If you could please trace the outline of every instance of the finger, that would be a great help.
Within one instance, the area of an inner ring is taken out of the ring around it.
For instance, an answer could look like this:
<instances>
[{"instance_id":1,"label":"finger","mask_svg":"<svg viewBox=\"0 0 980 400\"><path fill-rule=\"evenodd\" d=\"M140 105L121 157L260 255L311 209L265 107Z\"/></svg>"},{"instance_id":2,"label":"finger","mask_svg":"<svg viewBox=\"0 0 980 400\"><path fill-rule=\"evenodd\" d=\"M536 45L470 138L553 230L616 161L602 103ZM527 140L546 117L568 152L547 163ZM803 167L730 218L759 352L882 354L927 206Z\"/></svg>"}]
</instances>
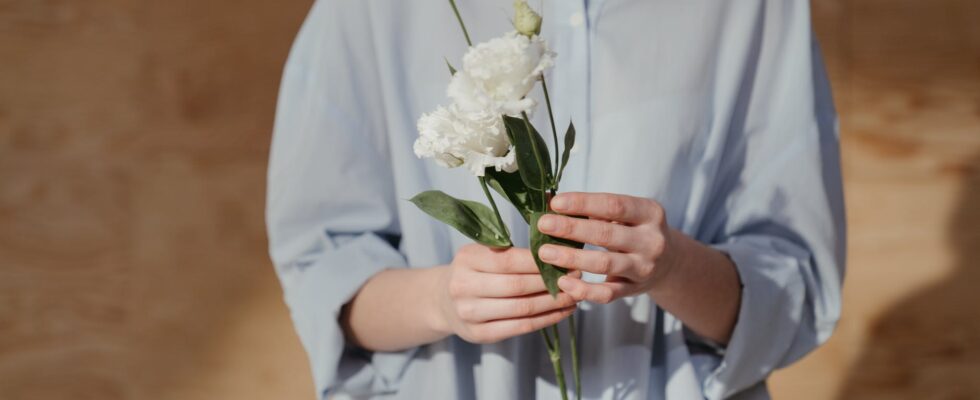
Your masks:
<instances>
[{"instance_id":1,"label":"finger","mask_svg":"<svg viewBox=\"0 0 980 400\"><path fill-rule=\"evenodd\" d=\"M542 293L547 291L542 278L539 274L508 274L476 273L477 275L469 279L462 290L467 295L462 297L490 297L494 298L513 297Z\"/></svg>"},{"instance_id":2,"label":"finger","mask_svg":"<svg viewBox=\"0 0 980 400\"><path fill-rule=\"evenodd\" d=\"M502 250L486 248L486 253L479 255L477 261L473 264L473 268L477 271L500 274L538 274L539 272L529 249L523 248L512 247Z\"/></svg>"},{"instance_id":3,"label":"finger","mask_svg":"<svg viewBox=\"0 0 980 400\"><path fill-rule=\"evenodd\" d=\"M580 279L564 276L558 279L558 287L564 292L572 296L575 300L582 301L587 301L602 304L607 304L615 300L626 296L630 294L631 283L623 281L610 281L599 283L589 283Z\"/></svg>"},{"instance_id":4,"label":"finger","mask_svg":"<svg viewBox=\"0 0 980 400\"><path fill-rule=\"evenodd\" d=\"M460 319L468 322L475 323L506 319L531 317L541 314L574 306L576 302L571 296L565 293L559 293L555 299L547 292L534 295L508 298L494 298L472 299L458 303L456 312Z\"/></svg>"},{"instance_id":5,"label":"finger","mask_svg":"<svg viewBox=\"0 0 980 400\"><path fill-rule=\"evenodd\" d=\"M639 224L648 220L651 216L648 209L653 202L646 199L624 195L604 193L566 192L555 196L550 203L553 210L563 214L585 216L605 220L622 222L628 224Z\"/></svg>"},{"instance_id":6,"label":"finger","mask_svg":"<svg viewBox=\"0 0 980 400\"><path fill-rule=\"evenodd\" d=\"M604 221L582 219L552 214L548 214L541 217L538 221L538 229L542 232L550 235L590 244L618 251L628 252L636 249L634 244L636 235L631 232L631 227L619 225Z\"/></svg>"},{"instance_id":7,"label":"finger","mask_svg":"<svg viewBox=\"0 0 980 400\"><path fill-rule=\"evenodd\" d=\"M571 269L612 276L618 276L636 280L640 278L643 272L638 270L638 264L636 259L628 254L605 251L577 249L563 246L545 245L539 249L539 256L541 260L550 264Z\"/></svg>"},{"instance_id":8,"label":"finger","mask_svg":"<svg viewBox=\"0 0 980 400\"><path fill-rule=\"evenodd\" d=\"M478 342L483 343L492 343L512 337L522 335L554 325L571 315L575 311L576 307L572 306L566 308L555 310L527 318L516 318L491 321L477 326L473 328L473 335Z\"/></svg>"}]
</instances>

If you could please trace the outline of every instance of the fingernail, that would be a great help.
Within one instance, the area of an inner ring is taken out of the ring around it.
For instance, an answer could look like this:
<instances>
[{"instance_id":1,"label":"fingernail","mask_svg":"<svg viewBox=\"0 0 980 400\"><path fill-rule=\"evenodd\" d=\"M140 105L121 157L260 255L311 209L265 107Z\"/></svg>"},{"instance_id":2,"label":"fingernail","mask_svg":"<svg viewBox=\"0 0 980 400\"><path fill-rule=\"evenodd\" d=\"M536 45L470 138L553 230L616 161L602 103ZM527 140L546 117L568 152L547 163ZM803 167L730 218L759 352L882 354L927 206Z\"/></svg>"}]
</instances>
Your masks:
<instances>
[{"instance_id":1,"label":"fingernail","mask_svg":"<svg viewBox=\"0 0 980 400\"><path fill-rule=\"evenodd\" d=\"M559 288L564 289L562 290L567 289L570 283L569 281L571 278L565 276L561 276L557 281Z\"/></svg>"},{"instance_id":2,"label":"fingernail","mask_svg":"<svg viewBox=\"0 0 980 400\"><path fill-rule=\"evenodd\" d=\"M549 231L555 228L555 224L554 217L550 216L545 216L540 218L538 222L538 229L542 231Z\"/></svg>"},{"instance_id":3,"label":"fingernail","mask_svg":"<svg viewBox=\"0 0 980 400\"><path fill-rule=\"evenodd\" d=\"M564 209L567 205L567 200L563 197L559 195L559 196L554 197L551 202L551 204L552 208L557 209Z\"/></svg>"},{"instance_id":4,"label":"fingernail","mask_svg":"<svg viewBox=\"0 0 980 400\"><path fill-rule=\"evenodd\" d=\"M544 261L553 261L557 258L557 253L556 249L546 245L541 247L538 252L539 258Z\"/></svg>"}]
</instances>

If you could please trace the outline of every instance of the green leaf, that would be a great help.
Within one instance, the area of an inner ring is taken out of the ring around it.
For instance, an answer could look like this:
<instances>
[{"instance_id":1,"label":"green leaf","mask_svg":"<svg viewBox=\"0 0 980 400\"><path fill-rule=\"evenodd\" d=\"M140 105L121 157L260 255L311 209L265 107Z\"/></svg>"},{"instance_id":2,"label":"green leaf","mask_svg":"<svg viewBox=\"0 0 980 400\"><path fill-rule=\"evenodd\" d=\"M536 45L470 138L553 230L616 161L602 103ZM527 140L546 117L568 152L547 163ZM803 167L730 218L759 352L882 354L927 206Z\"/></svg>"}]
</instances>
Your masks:
<instances>
[{"instance_id":1,"label":"green leaf","mask_svg":"<svg viewBox=\"0 0 980 400\"><path fill-rule=\"evenodd\" d=\"M520 175L527 187L536 190L542 190L550 187L552 180L550 157L545 141L532 125L525 119L503 116L509 138L514 145L517 152L516 157Z\"/></svg>"},{"instance_id":2,"label":"green leaf","mask_svg":"<svg viewBox=\"0 0 980 400\"><path fill-rule=\"evenodd\" d=\"M570 121L569 125L566 131L564 138L564 147L561 159L561 163L559 171L557 177L556 181L556 185L561 181L565 167L569 159L571 150L574 146L575 142L576 132L573 123Z\"/></svg>"},{"instance_id":3,"label":"green leaf","mask_svg":"<svg viewBox=\"0 0 980 400\"><path fill-rule=\"evenodd\" d=\"M464 235L481 244L492 247L511 247L511 243L505 227L501 227L497 222L493 210L479 202L456 199L441 191L431 190L420 193L409 200L427 214L451 226Z\"/></svg>"},{"instance_id":4,"label":"green leaf","mask_svg":"<svg viewBox=\"0 0 980 400\"><path fill-rule=\"evenodd\" d=\"M519 211L526 222L530 222L531 214L536 210L544 209L544 202L539 191L529 189L525 184L518 172L509 173L501 171L497 171L492 167L486 169L485 174L486 180L490 187L503 196L507 198L512 205Z\"/></svg>"},{"instance_id":5,"label":"green leaf","mask_svg":"<svg viewBox=\"0 0 980 400\"><path fill-rule=\"evenodd\" d=\"M455 75L457 71L450 63L447 58L444 58L446 64L451 74L451 76L454 76Z\"/></svg>"},{"instance_id":6,"label":"green leaf","mask_svg":"<svg viewBox=\"0 0 980 400\"><path fill-rule=\"evenodd\" d=\"M559 291L556 280L567 273L566 269L542 262L538 256L538 251L543 244L552 244L578 248L582 248L583 244L565 239L551 237L540 232L537 227L537 223L541 216L554 212L534 212L531 217L530 226L530 243L532 254L547 289L554 298Z\"/></svg>"}]
</instances>

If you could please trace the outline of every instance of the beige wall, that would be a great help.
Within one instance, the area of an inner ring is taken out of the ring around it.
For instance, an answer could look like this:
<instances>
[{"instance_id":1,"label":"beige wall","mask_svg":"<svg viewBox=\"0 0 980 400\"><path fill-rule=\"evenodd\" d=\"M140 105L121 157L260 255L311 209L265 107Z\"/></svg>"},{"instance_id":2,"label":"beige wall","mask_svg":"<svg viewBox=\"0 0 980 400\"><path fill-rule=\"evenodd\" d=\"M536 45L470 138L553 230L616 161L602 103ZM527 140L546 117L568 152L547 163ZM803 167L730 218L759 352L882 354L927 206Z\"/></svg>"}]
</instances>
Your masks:
<instances>
[{"instance_id":1,"label":"beige wall","mask_svg":"<svg viewBox=\"0 0 980 400\"><path fill-rule=\"evenodd\" d=\"M849 266L844 295L844 313L836 333L828 344L795 366L777 373L771 383L776 392L785 398L922 399L980 399L980 264L974 254L980 247L980 23L980 2L973 0L886 0L832 1L813 1L815 20L831 70L841 122L849 229Z\"/></svg>"},{"instance_id":2,"label":"beige wall","mask_svg":"<svg viewBox=\"0 0 980 400\"><path fill-rule=\"evenodd\" d=\"M310 1L288 2L244 0L224 1L21 0L0 2L0 399L202 399L270 399L303 398L312 390L304 358L281 301L279 287L268 261L263 221L264 171L280 68Z\"/></svg>"},{"instance_id":3,"label":"beige wall","mask_svg":"<svg viewBox=\"0 0 980 400\"><path fill-rule=\"evenodd\" d=\"M292 331L266 252L262 216L265 162L280 67L309 2L234 1L0 0L0 399L306 399L311 389L304 355ZM851 249L844 318L830 343L800 363L776 374L771 383L778 398L873 398L980 397L980 362L979 267L969 253L980 244L980 23L980 4L973 0L823 0L815 4L815 18L832 73L842 124Z\"/></svg>"}]
</instances>

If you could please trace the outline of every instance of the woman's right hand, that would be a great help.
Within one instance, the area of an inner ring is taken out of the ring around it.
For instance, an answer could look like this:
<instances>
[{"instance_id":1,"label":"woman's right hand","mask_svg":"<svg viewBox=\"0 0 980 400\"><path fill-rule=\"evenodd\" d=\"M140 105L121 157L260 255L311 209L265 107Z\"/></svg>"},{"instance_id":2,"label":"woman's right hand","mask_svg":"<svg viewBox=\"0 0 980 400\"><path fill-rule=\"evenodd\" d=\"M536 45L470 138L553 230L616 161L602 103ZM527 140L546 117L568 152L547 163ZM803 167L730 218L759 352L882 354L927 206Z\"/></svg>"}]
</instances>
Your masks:
<instances>
[{"instance_id":1,"label":"woman's right hand","mask_svg":"<svg viewBox=\"0 0 980 400\"><path fill-rule=\"evenodd\" d=\"M454 334L471 343L494 343L556 324L573 313L576 307L575 299L561 291L555 299L548 293L529 250L525 248L509 248L505 250L494 250L478 244L471 244L463 247L457 252L451 264L442 270L438 305L441 316L438 329L444 330L448 334Z\"/></svg>"}]
</instances>

